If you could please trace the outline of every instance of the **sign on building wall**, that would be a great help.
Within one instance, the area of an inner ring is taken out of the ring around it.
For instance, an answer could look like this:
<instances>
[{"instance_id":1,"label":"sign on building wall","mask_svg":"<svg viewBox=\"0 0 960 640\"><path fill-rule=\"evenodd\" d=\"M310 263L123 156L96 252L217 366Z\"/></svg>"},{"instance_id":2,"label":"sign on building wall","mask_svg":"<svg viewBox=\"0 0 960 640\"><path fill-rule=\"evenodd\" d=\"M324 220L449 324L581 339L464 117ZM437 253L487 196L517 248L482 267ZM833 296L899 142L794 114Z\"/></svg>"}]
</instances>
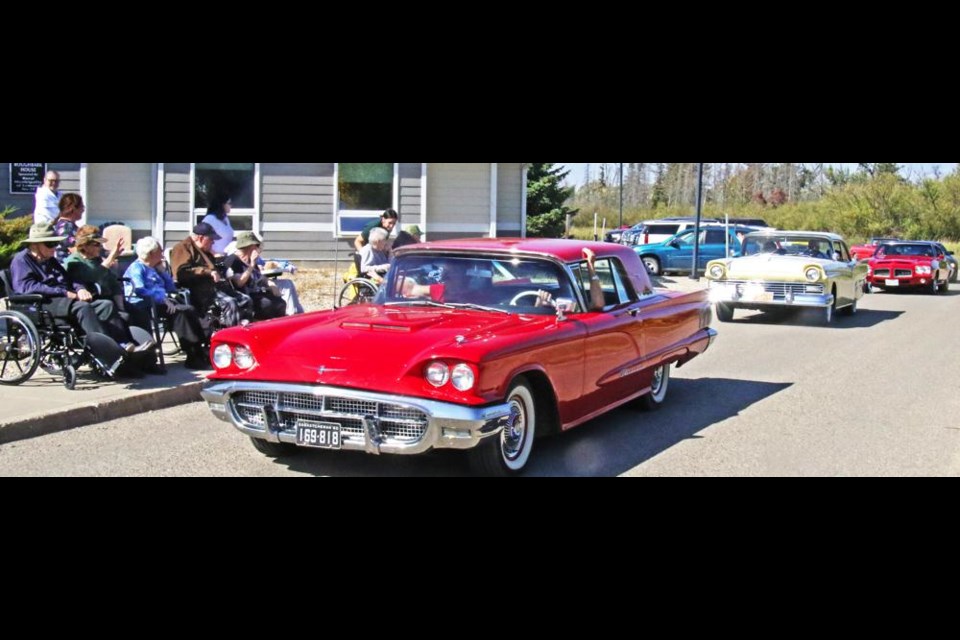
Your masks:
<instances>
[{"instance_id":1,"label":"sign on building wall","mask_svg":"<svg viewBox=\"0 0 960 640\"><path fill-rule=\"evenodd\" d=\"M33 195L36 191L43 183L44 176L46 172L46 163L9 163L10 173L10 177L9 194L26 194Z\"/></svg>"}]
</instances>

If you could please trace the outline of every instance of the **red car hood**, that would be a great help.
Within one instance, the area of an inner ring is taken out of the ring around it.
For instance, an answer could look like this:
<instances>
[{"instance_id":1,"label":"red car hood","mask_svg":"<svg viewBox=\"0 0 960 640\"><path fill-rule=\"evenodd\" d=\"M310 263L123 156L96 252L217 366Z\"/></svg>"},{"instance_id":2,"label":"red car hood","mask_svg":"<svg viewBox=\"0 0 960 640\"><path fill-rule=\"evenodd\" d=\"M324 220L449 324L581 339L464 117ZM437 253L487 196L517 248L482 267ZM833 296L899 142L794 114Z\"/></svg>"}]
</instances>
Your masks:
<instances>
[{"instance_id":1,"label":"red car hood","mask_svg":"<svg viewBox=\"0 0 960 640\"><path fill-rule=\"evenodd\" d=\"M476 363L487 350L481 346L493 337L519 333L528 336L556 323L553 316L525 316L476 311L450 310L431 307L393 308L370 305L353 305L337 310L260 323L218 332L213 341L245 344L250 347L258 364L244 373L232 369L215 373L211 378L236 378L345 386L377 390L394 390L407 374L422 380L421 367L425 360L441 357Z\"/></svg>"},{"instance_id":2,"label":"red car hood","mask_svg":"<svg viewBox=\"0 0 960 640\"><path fill-rule=\"evenodd\" d=\"M912 268L917 265L927 266L931 266L934 259L927 256L891 256L880 258L874 258L870 260L870 266L875 270L878 266L884 268L890 267L893 268L899 267L904 268Z\"/></svg>"}]
</instances>

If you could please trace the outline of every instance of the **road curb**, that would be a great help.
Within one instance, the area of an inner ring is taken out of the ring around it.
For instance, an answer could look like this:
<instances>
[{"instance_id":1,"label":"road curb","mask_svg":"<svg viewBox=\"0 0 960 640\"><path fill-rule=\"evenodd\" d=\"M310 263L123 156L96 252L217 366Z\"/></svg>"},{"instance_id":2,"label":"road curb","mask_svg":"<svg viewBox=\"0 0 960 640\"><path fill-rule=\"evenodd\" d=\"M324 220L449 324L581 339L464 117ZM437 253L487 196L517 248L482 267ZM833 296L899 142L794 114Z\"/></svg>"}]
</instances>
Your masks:
<instances>
[{"instance_id":1,"label":"road curb","mask_svg":"<svg viewBox=\"0 0 960 640\"><path fill-rule=\"evenodd\" d=\"M70 407L40 415L0 422L0 444L39 436L124 417L148 411L157 410L201 400L200 392L205 382L201 380L167 388L157 389L128 396Z\"/></svg>"}]
</instances>

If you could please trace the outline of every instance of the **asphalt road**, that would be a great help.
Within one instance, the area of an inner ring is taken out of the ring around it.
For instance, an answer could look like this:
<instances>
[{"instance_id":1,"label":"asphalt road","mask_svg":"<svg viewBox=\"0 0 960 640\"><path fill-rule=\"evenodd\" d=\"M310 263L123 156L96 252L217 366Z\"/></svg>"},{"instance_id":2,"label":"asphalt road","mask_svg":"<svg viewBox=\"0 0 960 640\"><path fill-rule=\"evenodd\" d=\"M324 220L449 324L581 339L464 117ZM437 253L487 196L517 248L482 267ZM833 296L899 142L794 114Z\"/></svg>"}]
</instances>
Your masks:
<instances>
[{"instance_id":1,"label":"asphalt road","mask_svg":"<svg viewBox=\"0 0 960 640\"><path fill-rule=\"evenodd\" d=\"M650 414L625 407L565 434L538 442L526 475L781 476L935 476L960 474L960 370L960 342L957 338L960 288L944 296L875 293L864 298L857 316L837 318L831 327L822 327L817 319L801 315L783 317L739 311L733 323L714 323L720 334L710 351L673 373L666 407ZM89 476L266 476L305 475L386 476L467 474L466 464L456 452L442 452L420 457L371 456L363 453L310 451L275 462L256 452L244 436L212 417L201 402L0 446L0 475Z\"/></svg>"}]
</instances>

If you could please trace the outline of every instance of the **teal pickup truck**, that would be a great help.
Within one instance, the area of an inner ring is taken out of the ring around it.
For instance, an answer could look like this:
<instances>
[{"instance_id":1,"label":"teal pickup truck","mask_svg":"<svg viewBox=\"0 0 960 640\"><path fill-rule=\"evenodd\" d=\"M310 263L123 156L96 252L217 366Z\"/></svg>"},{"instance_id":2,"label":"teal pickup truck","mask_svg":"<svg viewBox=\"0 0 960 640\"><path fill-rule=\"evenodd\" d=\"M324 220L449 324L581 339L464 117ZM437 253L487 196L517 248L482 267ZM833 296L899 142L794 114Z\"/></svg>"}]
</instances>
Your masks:
<instances>
[{"instance_id":1,"label":"teal pickup truck","mask_svg":"<svg viewBox=\"0 0 960 640\"><path fill-rule=\"evenodd\" d=\"M676 272L691 273L694 244L694 229L691 228L681 232L658 244L637 245L633 248L645 265L651 275L661 275L667 272ZM728 226L710 224L701 226L699 233L699 248L698 265L702 270L710 260L728 257L739 257L741 248L737 233L746 234L756 230L752 227L733 225ZM725 241L725 234L729 236L729 245Z\"/></svg>"}]
</instances>

